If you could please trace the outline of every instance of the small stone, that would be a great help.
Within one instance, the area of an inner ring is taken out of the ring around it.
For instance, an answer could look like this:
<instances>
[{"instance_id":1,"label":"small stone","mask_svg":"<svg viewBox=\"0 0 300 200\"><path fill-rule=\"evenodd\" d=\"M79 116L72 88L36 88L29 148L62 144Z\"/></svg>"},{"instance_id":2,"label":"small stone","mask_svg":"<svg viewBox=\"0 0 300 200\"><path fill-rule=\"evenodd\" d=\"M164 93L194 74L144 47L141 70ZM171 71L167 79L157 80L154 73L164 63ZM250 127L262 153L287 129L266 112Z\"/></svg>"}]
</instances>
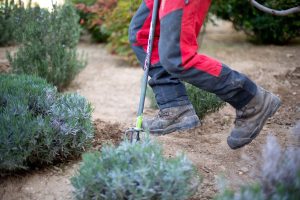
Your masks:
<instances>
[{"instance_id":1,"label":"small stone","mask_svg":"<svg viewBox=\"0 0 300 200\"><path fill-rule=\"evenodd\" d=\"M226 167L222 165L220 166L219 167L220 171L222 171L222 172L226 171Z\"/></svg>"},{"instance_id":2,"label":"small stone","mask_svg":"<svg viewBox=\"0 0 300 200\"><path fill-rule=\"evenodd\" d=\"M242 167L241 170L241 172L246 173L250 170L246 167Z\"/></svg>"},{"instance_id":3,"label":"small stone","mask_svg":"<svg viewBox=\"0 0 300 200\"><path fill-rule=\"evenodd\" d=\"M295 95L298 93L294 92L291 94Z\"/></svg>"},{"instance_id":4,"label":"small stone","mask_svg":"<svg viewBox=\"0 0 300 200\"><path fill-rule=\"evenodd\" d=\"M239 171L239 175L243 175L243 172Z\"/></svg>"},{"instance_id":5,"label":"small stone","mask_svg":"<svg viewBox=\"0 0 300 200\"><path fill-rule=\"evenodd\" d=\"M287 59L288 58L291 58L295 56L292 54L286 54Z\"/></svg>"},{"instance_id":6,"label":"small stone","mask_svg":"<svg viewBox=\"0 0 300 200\"><path fill-rule=\"evenodd\" d=\"M205 185L209 184L209 180L205 179L202 181L203 186L204 185Z\"/></svg>"}]
</instances>

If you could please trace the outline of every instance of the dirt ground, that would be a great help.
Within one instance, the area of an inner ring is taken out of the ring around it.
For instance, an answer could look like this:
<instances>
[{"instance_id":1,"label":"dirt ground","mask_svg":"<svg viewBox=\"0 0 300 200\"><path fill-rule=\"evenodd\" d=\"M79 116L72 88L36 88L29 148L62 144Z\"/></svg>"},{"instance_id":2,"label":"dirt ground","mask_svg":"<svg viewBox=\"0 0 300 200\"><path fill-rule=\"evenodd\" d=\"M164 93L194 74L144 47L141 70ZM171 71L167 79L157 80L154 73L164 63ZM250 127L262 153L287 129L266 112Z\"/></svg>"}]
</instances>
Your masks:
<instances>
[{"instance_id":1,"label":"dirt ground","mask_svg":"<svg viewBox=\"0 0 300 200\"><path fill-rule=\"evenodd\" d=\"M237 187L242 184L253 181L253 172L259 160L259 156L267 135L271 134L276 136L282 145L288 144L288 135L291 129L300 119L300 42L296 41L287 46L261 45L255 45L247 42L245 35L237 32L232 29L229 23L219 22L219 27L209 26L200 51L216 58L227 64L233 68L246 74L260 85L282 97L283 104L279 111L266 124L258 138L249 145L239 150L232 151L227 145L226 140L234 120L235 111L228 105L219 111L208 116L202 121L203 125L196 129L190 131L172 134L155 138L164 146L165 155L170 157L174 156L179 152L184 152L202 175L204 179L194 199L212 199L218 191L218 177L224 176L232 187ZM78 76L66 91L77 92L86 97L94 107L93 117L95 121L97 135L95 141L96 148L100 147L104 141L120 141L121 130L133 125L135 120L135 112L137 108L139 97L139 90L142 73L141 68L131 67L121 59L108 53L102 45L95 45L84 43L79 46L79 50L86 54L88 61L88 65ZM80 161L73 161L66 164L62 164L32 171L26 174L0 178L0 198L5 200L28 199L36 200L41 199L49 200L72 199L72 187L69 180L76 172ZM0 51L0 64L5 62L5 50L3 47ZM156 111L152 110L146 102L146 115L154 115Z\"/></svg>"}]
</instances>

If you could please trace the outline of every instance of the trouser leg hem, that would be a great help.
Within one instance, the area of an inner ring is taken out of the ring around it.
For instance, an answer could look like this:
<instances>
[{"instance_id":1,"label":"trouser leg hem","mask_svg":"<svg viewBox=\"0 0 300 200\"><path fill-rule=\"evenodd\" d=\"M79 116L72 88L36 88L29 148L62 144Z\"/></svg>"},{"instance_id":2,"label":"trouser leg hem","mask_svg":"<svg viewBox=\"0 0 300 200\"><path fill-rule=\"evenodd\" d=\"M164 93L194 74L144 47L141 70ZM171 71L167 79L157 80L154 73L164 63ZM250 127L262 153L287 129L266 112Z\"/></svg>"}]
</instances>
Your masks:
<instances>
[{"instance_id":1,"label":"trouser leg hem","mask_svg":"<svg viewBox=\"0 0 300 200\"><path fill-rule=\"evenodd\" d=\"M251 81L252 82L248 85L248 89L241 94L239 95L241 96L236 98L238 99L242 99L239 101L235 101L235 103L231 104L234 108L239 110L240 109L247 105L253 98L256 94L257 92L257 88L256 84L255 84Z\"/></svg>"}]
</instances>

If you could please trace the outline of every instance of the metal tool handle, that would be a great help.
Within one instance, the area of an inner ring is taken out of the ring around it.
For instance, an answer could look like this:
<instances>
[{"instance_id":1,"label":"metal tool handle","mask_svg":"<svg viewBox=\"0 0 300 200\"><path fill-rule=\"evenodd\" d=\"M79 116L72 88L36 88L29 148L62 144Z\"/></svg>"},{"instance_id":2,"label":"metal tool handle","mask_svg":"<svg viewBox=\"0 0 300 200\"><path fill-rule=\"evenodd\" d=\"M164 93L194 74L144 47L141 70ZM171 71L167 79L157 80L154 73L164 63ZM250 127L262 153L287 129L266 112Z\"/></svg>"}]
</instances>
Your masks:
<instances>
[{"instance_id":1,"label":"metal tool handle","mask_svg":"<svg viewBox=\"0 0 300 200\"><path fill-rule=\"evenodd\" d=\"M137 114L138 119L137 120L136 128L141 129L142 123L142 115L143 113L145 100L147 87L149 70L151 64L151 60L153 45L154 38L155 32L156 23L158 12L159 6L159 2L158 0L154 0L154 2L152 16L150 27L148 42L147 50L146 54L147 53L144 65L144 74L141 87L141 93L140 97L139 106Z\"/></svg>"}]
</instances>

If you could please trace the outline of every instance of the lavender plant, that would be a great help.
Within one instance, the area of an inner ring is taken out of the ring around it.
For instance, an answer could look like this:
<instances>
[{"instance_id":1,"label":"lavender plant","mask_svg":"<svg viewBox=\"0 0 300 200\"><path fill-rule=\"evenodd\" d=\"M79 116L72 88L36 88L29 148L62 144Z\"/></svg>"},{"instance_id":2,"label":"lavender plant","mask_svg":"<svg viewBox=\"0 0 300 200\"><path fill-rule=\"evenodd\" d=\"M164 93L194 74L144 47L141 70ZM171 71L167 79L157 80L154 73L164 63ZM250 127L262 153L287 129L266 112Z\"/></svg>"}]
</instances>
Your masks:
<instances>
[{"instance_id":1,"label":"lavender plant","mask_svg":"<svg viewBox=\"0 0 300 200\"><path fill-rule=\"evenodd\" d=\"M222 191L224 192L215 199L220 200L262 200L266 199L277 200L295 200L299 199L300 195L300 147L298 142L300 141L300 124L298 124L294 130L291 136L294 144L289 146L284 149L280 146L274 136L269 136L266 144L263 149L262 157L263 161L260 171L259 180L257 184L243 186L239 191L235 192L228 190Z\"/></svg>"},{"instance_id":2,"label":"lavender plant","mask_svg":"<svg viewBox=\"0 0 300 200\"><path fill-rule=\"evenodd\" d=\"M119 199L136 200L144 199L155 200L161 199L166 200L180 200L187 199L193 195L198 185L198 176L190 161L184 155L174 158L167 158L163 157L162 149L159 145L148 138L141 142L135 143L131 143L127 141L122 142L119 147L110 146L106 146L102 148L101 152L88 153L83 155L83 162L76 176L72 178L71 182L75 188L75 195L78 200L98 200L102 199L119 200Z\"/></svg>"},{"instance_id":3,"label":"lavender plant","mask_svg":"<svg viewBox=\"0 0 300 200\"><path fill-rule=\"evenodd\" d=\"M0 75L0 172L9 172L22 169L27 169L34 165L47 164L66 159L78 155L91 145L91 141L93 136L93 128L91 120L91 106L84 98L76 94L59 94L54 87L46 83L46 81L38 77L23 75Z\"/></svg>"},{"instance_id":4,"label":"lavender plant","mask_svg":"<svg viewBox=\"0 0 300 200\"><path fill-rule=\"evenodd\" d=\"M13 32L16 27L13 18L13 16L16 9L16 4L15 6L14 0L0 0L0 42L0 46L2 46L9 45L14 43Z\"/></svg>"},{"instance_id":5,"label":"lavender plant","mask_svg":"<svg viewBox=\"0 0 300 200\"><path fill-rule=\"evenodd\" d=\"M21 6L15 14L16 29L14 32L14 37L20 45L20 47L16 53L8 55L8 59L13 69L14 73L22 74L37 75L45 79L50 83L54 84L60 90L67 86L84 67L85 67L86 63L78 54L76 48L80 35L80 27L78 23L79 16L77 14L74 7L68 4L61 6L54 6L51 12L45 9L37 7L31 7L25 8Z\"/></svg>"},{"instance_id":6,"label":"lavender plant","mask_svg":"<svg viewBox=\"0 0 300 200\"><path fill-rule=\"evenodd\" d=\"M187 94L199 118L202 119L208 114L211 113L216 112L224 106L225 106L225 102L223 101L214 94L207 92L196 87L190 84L186 84ZM153 108L157 108L157 105L153 91L149 86L147 89L147 97L149 98L150 102L150 106Z\"/></svg>"},{"instance_id":7,"label":"lavender plant","mask_svg":"<svg viewBox=\"0 0 300 200\"><path fill-rule=\"evenodd\" d=\"M216 112L224 106L225 106L225 102L223 101L218 97L214 94L207 92L196 87L190 84L186 84L187 93L190 100L193 105L196 112L196 113L200 119L204 118L205 116L206 115L210 113Z\"/></svg>"}]
</instances>

